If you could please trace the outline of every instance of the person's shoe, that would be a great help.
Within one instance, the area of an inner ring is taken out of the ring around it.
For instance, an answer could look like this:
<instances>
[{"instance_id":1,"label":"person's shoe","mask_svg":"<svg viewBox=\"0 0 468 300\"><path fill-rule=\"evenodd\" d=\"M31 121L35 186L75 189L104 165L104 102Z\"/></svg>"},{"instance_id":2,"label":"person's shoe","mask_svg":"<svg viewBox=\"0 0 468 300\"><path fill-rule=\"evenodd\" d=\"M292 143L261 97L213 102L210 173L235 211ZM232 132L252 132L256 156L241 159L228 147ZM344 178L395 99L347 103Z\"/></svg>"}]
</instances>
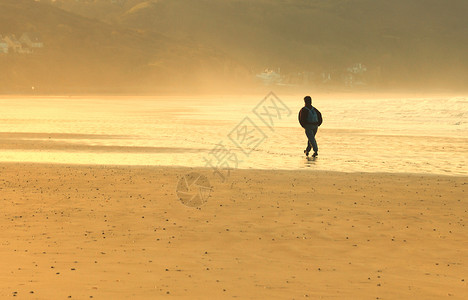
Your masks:
<instances>
[{"instance_id":1,"label":"person's shoe","mask_svg":"<svg viewBox=\"0 0 468 300\"><path fill-rule=\"evenodd\" d=\"M311 156L313 157L317 157L318 156L318 152L313 152L315 153Z\"/></svg>"},{"instance_id":2,"label":"person's shoe","mask_svg":"<svg viewBox=\"0 0 468 300\"><path fill-rule=\"evenodd\" d=\"M309 151L305 150L304 151L305 154L308 158L309 154Z\"/></svg>"}]
</instances>

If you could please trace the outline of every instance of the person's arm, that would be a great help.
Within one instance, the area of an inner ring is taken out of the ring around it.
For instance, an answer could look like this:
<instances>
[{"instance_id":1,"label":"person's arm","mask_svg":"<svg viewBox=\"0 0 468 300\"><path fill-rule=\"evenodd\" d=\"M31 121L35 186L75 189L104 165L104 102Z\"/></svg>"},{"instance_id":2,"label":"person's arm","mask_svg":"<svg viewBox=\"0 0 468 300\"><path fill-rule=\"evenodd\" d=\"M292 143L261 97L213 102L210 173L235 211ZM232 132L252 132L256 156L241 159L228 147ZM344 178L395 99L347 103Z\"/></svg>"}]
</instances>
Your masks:
<instances>
[{"instance_id":1,"label":"person's arm","mask_svg":"<svg viewBox=\"0 0 468 300\"><path fill-rule=\"evenodd\" d=\"M303 127L308 124L307 119L308 112L309 111L305 112L305 108L302 108L299 113L299 121L302 127Z\"/></svg>"},{"instance_id":2,"label":"person's arm","mask_svg":"<svg viewBox=\"0 0 468 300\"><path fill-rule=\"evenodd\" d=\"M316 113L318 118L318 123L315 125L320 126L322 124L323 120L322 121L322 116L321 112L317 109L315 108Z\"/></svg>"}]
</instances>

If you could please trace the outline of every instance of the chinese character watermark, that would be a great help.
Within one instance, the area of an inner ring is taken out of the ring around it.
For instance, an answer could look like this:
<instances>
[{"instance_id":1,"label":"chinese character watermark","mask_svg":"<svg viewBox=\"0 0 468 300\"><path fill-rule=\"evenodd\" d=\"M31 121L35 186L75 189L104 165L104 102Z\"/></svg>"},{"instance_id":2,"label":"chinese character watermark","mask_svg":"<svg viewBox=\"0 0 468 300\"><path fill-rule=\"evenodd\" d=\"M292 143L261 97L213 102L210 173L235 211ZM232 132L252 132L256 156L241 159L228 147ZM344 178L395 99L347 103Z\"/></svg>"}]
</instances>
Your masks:
<instances>
[{"instance_id":1,"label":"chinese character watermark","mask_svg":"<svg viewBox=\"0 0 468 300\"><path fill-rule=\"evenodd\" d=\"M267 136L249 117L245 117L228 135L228 137L233 143L236 146L247 156L261 144L263 143Z\"/></svg>"},{"instance_id":2,"label":"chinese character watermark","mask_svg":"<svg viewBox=\"0 0 468 300\"><path fill-rule=\"evenodd\" d=\"M253 109L254 114L271 130L274 131L274 127L276 119L280 120L285 117L289 117L291 114L291 110L286 106L284 102L279 99L272 91Z\"/></svg>"},{"instance_id":3,"label":"chinese character watermark","mask_svg":"<svg viewBox=\"0 0 468 300\"><path fill-rule=\"evenodd\" d=\"M258 124L258 121L274 133L275 122L290 116L292 110L271 91L262 101L258 103L252 111L255 117L246 116L229 132L227 136L234 149L229 147L222 141L215 145L211 151L203 159L205 162L205 167L209 167L213 172L212 174L220 179L224 183L230 175L232 169L237 169L243 158L247 157L261 145L268 137ZM179 182L177 189L177 193L182 203L192 207L197 207L205 203L209 196L211 191L211 187L206 177L197 173L190 173L183 177Z\"/></svg>"}]
</instances>

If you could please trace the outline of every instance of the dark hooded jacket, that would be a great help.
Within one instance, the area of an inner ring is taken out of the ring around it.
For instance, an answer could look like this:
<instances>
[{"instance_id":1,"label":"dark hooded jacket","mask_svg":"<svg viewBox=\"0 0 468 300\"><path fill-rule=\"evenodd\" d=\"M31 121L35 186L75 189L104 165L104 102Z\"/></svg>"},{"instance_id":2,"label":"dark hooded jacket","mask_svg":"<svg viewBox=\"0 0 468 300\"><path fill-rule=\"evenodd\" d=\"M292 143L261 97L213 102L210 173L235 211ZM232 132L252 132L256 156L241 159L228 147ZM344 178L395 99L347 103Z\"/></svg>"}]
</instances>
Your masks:
<instances>
[{"instance_id":1,"label":"dark hooded jacket","mask_svg":"<svg viewBox=\"0 0 468 300\"><path fill-rule=\"evenodd\" d=\"M312 123L308 122L308 118L309 110L305 107L302 108L299 112L298 118L301 126L304 127L307 125L315 125L320 126L322 123L322 116L319 110L312 106L307 108L315 110L316 114L317 114L318 122L316 123Z\"/></svg>"}]
</instances>

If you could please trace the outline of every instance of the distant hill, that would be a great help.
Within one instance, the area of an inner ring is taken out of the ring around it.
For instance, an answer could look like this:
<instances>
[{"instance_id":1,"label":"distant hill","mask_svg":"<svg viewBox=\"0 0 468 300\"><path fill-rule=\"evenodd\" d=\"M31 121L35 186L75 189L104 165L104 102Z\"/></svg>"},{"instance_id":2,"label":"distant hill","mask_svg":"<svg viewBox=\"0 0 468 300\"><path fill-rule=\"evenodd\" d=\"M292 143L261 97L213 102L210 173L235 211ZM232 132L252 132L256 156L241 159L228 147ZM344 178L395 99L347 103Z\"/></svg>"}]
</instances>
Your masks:
<instances>
[{"instance_id":1,"label":"distant hill","mask_svg":"<svg viewBox=\"0 0 468 300\"><path fill-rule=\"evenodd\" d=\"M41 33L49 52L40 63L34 58L38 77L50 68L58 75L57 87L76 82L76 88L85 85L100 87L107 86L109 90L179 89L200 87L225 89L261 83L261 76L278 75L278 84L319 89L368 89L465 90L468 79L468 0L443 0L326 0L146 0L43 0L39 3L25 0L12 1L6 0L0 4L0 25L3 31L18 32L33 29ZM20 69L13 63L19 81L29 67L30 61ZM265 68L271 71L259 75ZM71 78L61 76L66 72ZM0 56L0 63L6 59Z\"/></svg>"},{"instance_id":2,"label":"distant hill","mask_svg":"<svg viewBox=\"0 0 468 300\"><path fill-rule=\"evenodd\" d=\"M240 73L247 71L222 52L194 43L182 42L153 32L149 33L142 30L128 29L119 25L111 25L98 20L77 15L52 6L47 3L28 0L1 0L0 5L0 35L14 35L18 37L25 32L39 33L45 46L31 54L0 54L0 93L22 93L31 92L33 86L35 92L53 93L58 92L89 93L101 92L170 91L183 86L189 90L201 89L208 83L216 82L225 78L229 79L233 77L225 71L227 67Z\"/></svg>"}]
</instances>

